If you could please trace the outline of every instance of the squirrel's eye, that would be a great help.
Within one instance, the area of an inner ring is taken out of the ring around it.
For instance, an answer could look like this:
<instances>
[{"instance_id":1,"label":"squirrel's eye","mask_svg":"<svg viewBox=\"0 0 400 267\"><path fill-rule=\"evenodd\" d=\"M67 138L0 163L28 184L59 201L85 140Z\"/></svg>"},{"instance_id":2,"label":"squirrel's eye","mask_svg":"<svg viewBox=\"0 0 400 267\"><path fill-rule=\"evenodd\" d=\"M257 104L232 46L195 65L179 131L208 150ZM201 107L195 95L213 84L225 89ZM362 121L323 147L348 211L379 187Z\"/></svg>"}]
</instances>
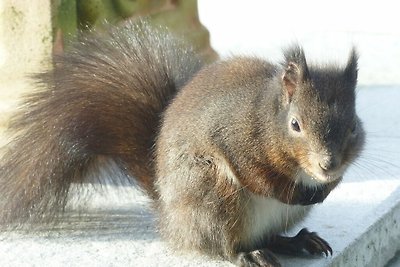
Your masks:
<instances>
[{"instance_id":1,"label":"squirrel's eye","mask_svg":"<svg viewBox=\"0 0 400 267\"><path fill-rule=\"evenodd\" d=\"M295 132L299 132L301 131L299 123L297 120L298 119L292 118L291 121L291 126L292 130L297 131Z\"/></svg>"}]
</instances>

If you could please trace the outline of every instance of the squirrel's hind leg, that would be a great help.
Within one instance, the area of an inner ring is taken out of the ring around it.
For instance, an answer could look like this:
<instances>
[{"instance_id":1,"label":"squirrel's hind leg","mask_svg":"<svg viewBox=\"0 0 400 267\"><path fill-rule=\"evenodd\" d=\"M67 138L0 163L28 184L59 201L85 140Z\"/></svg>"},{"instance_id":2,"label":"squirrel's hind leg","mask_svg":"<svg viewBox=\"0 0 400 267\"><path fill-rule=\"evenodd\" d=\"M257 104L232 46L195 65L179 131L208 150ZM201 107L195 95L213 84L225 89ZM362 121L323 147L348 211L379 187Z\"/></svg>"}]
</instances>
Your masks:
<instances>
[{"instance_id":1,"label":"squirrel's hind leg","mask_svg":"<svg viewBox=\"0 0 400 267\"><path fill-rule=\"evenodd\" d=\"M238 266L243 267L252 266L273 267L280 267L281 265L278 260L275 256L270 250L266 249L259 249L247 253L243 252L238 254L236 260L235 264Z\"/></svg>"}]
</instances>

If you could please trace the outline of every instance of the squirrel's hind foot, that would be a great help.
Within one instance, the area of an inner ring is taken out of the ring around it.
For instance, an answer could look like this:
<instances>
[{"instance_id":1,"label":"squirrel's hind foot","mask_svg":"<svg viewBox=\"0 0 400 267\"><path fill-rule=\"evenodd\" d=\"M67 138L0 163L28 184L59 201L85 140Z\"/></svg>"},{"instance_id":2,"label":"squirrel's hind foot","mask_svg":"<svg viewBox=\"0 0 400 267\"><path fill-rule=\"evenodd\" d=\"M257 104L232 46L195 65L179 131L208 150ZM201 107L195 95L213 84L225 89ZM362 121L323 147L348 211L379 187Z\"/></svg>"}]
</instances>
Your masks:
<instances>
[{"instance_id":1,"label":"squirrel's hind foot","mask_svg":"<svg viewBox=\"0 0 400 267\"><path fill-rule=\"evenodd\" d=\"M267 249L258 249L260 250L255 250L247 253L243 252L238 254L236 264L241 267L280 267L281 265L276 257L272 252Z\"/></svg>"}]
</instances>

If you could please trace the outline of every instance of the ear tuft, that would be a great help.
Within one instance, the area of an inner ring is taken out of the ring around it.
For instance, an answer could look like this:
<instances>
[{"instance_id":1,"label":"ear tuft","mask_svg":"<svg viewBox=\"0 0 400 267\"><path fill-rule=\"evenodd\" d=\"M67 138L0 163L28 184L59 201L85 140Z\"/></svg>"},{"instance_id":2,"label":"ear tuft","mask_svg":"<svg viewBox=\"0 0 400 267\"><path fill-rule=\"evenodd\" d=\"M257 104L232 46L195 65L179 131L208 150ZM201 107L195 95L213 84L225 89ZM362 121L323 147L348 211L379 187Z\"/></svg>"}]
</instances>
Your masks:
<instances>
[{"instance_id":1,"label":"ear tuft","mask_svg":"<svg viewBox=\"0 0 400 267\"><path fill-rule=\"evenodd\" d=\"M353 47L350 54L347 64L344 70L344 74L347 81L350 82L355 85L357 83L358 71L358 57L359 59L358 53L355 47Z\"/></svg>"},{"instance_id":2,"label":"ear tuft","mask_svg":"<svg viewBox=\"0 0 400 267\"><path fill-rule=\"evenodd\" d=\"M288 66L290 62L291 63L295 63L298 67L300 71L301 77L303 81L309 78L309 73L307 64L303 48L298 45L294 45L284 50L284 54L285 60L284 66Z\"/></svg>"}]
</instances>

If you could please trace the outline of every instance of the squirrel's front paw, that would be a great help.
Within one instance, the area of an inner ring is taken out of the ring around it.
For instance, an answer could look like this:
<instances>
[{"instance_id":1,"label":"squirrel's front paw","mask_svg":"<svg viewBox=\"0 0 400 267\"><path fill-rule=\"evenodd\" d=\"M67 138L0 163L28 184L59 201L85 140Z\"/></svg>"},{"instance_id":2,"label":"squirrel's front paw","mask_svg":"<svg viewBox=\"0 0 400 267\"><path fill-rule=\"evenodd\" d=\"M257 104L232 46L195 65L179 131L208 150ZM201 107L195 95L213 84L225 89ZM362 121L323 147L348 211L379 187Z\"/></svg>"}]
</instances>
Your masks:
<instances>
[{"instance_id":1,"label":"squirrel's front paw","mask_svg":"<svg viewBox=\"0 0 400 267\"><path fill-rule=\"evenodd\" d=\"M238 254L236 263L238 266L245 267L280 267L281 265L275 255L267 249L258 249L260 250L255 250L247 253L243 252Z\"/></svg>"},{"instance_id":2,"label":"squirrel's front paw","mask_svg":"<svg viewBox=\"0 0 400 267\"><path fill-rule=\"evenodd\" d=\"M268 246L271 250L277 253L288 254L295 255L300 254L306 251L312 255L319 255L324 254L325 256L332 255L332 249L328 243L314 232L310 232L304 227L296 236L292 237L275 236Z\"/></svg>"},{"instance_id":3,"label":"squirrel's front paw","mask_svg":"<svg viewBox=\"0 0 400 267\"><path fill-rule=\"evenodd\" d=\"M328 243L328 242L323 239L317 235L318 234L314 232L310 232L305 228L303 228L293 239L298 245L298 247L301 247L312 255L325 254L325 256L332 255L332 249Z\"/></svg>"}]
</instances>

